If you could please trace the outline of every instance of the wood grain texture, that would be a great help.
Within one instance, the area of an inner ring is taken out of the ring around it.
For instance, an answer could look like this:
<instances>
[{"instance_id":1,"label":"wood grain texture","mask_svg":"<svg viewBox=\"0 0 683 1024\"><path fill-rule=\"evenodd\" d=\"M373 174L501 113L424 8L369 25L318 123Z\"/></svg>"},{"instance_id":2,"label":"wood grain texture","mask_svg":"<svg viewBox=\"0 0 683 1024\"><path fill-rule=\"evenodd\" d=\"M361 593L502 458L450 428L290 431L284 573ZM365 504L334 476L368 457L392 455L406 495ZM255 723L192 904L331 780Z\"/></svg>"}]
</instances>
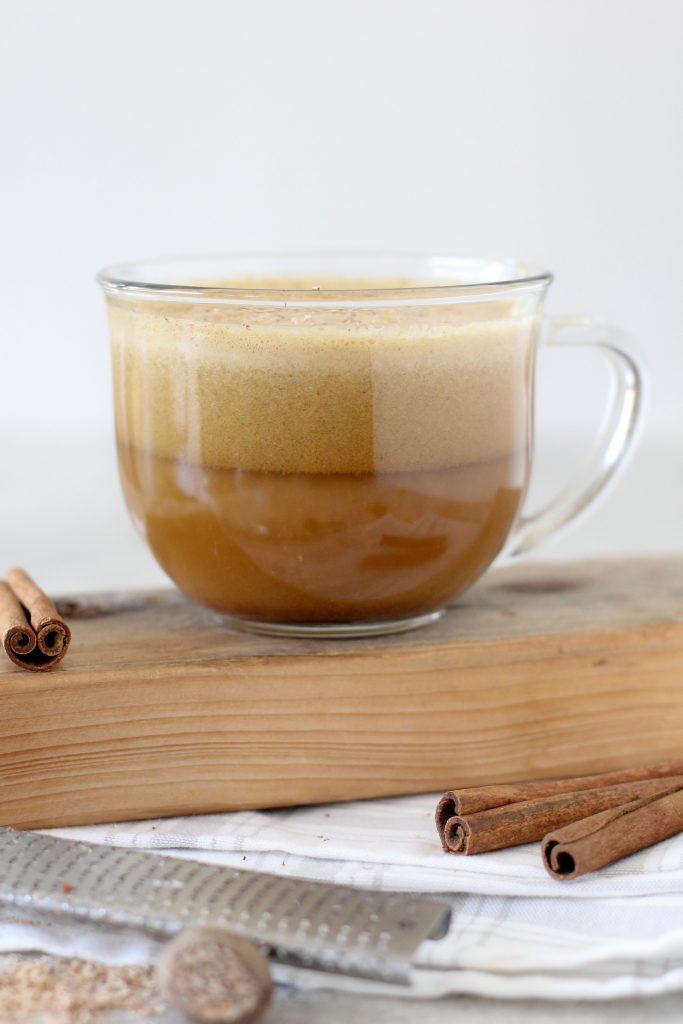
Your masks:
<instances>
[{"instance_id":1,"label":"wood grain texture","mask_svg":"<svg viewBox=\"0 0 683 1024\"><path fill-rule=\"evenodd\" d=\"M231 631L215 615L187 601L174 591L88 596L59 603L74 632L68 660L48 676L30 676L7 663L0 668L0 825L41 827L442 790L469 785L602 771L683 754L683 557L672 558L506 568L492 572L434 626L394 637L335 641L271 639Z\"/></svg>"}]
</instances>

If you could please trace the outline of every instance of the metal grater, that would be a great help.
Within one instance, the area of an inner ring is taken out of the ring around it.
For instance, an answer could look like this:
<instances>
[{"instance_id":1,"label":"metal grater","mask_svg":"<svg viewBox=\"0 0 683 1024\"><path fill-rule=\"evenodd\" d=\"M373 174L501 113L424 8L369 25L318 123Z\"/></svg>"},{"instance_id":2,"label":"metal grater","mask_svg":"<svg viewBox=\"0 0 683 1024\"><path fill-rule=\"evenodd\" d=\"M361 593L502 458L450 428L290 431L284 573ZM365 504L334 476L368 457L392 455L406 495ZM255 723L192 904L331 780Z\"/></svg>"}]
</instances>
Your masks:
<instances>
[{"instance_id":1,"label":"metal grater","mask_svg":"<svg viewBox=\"0 0 683 1024\"><path fill-rule=\"evenodd\" d=\"M446 933L450 918L449 903L402 894L360 890L350 887L295 880L125 849L108 847L0 828L0 901L58 915L67 915L91 922L133 928L169 937L188 925L212 924L244 935L264 947L271 957L283 963L409 985L410 964L416 949L425 938L438 939Z\"/></svg>"}]
</instances>

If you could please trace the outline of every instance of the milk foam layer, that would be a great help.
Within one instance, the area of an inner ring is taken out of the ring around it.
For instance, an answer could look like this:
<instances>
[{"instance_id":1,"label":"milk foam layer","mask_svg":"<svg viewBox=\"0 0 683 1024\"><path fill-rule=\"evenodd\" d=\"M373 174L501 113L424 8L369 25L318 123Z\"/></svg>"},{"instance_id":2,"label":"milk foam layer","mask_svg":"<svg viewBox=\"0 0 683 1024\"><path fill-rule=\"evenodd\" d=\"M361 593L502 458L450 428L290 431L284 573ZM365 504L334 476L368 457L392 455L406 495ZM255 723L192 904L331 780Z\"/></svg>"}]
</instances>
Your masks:
<instances>
[{"instance_id":1,"label":"milk foam layer","mask_svg":"<svg viewBox=\"0 0 683 1024\"><path fill-rule=\"evenodd\" d=\"M112 296L109 300L119 441L159 456L201 463L207 466L271 472L353 473L441 468L495 458L527 446L531 352L537 321L530 310L509 300L385 307L324 309L167 302Z\"/></svg>"}]
</instances>

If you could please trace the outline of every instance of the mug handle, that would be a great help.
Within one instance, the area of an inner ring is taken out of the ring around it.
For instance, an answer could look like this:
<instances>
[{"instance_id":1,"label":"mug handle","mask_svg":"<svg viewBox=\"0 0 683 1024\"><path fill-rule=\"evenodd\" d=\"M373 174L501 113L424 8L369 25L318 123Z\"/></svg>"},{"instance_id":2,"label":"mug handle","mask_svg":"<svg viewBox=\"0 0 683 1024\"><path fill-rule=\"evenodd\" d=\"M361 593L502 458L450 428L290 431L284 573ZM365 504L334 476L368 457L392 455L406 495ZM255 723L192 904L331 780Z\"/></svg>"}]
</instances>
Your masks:
<instances>
[{"instance_id":1,"label":"mug handle","mask_svg":"<svg viewBox=\"0 0 683 1024\"><path fill-rule=\"evenodd\" d=\"M596 319L576 316L544 317L540 345L595 347L607 358L611 368L613 384L602 426L590 457L580 473L550 502L532 515L521 514L514 529L506 555L514 557L529 551L581 514L613 478L632 446L643 412L643 375L638 363L625 347L626 335L621 330Z\"/></svg>"}]
</instances>

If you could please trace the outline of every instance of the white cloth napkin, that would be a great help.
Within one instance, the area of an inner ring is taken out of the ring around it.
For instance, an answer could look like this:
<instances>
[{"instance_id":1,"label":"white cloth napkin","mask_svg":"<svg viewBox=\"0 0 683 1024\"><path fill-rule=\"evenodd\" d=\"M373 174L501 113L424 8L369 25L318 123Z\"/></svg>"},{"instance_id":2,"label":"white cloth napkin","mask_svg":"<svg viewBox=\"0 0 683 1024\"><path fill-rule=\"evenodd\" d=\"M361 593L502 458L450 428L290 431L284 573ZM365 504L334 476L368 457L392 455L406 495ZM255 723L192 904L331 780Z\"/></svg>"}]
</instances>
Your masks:
<instances>
[{"instance_id":1,"label":"white cloth napkin","mask_svg":"<svg viewBox=\"0 0 683 1024\"><path fill-rule=\"evenodd\" d=\"M559 882L549 877L542 866L538 843L469 857L443 853L436 833L434 814L439 794L424 795L262 811L250 811L52 830L52 834L107 844L149 849L192 850L196 859L284 875L377 889L439 893L467 893L571 899L578 898L683 893L683 835L666 841L599 871L570 882Z\"/></svg>"},{"instance_id":2,"label":"white cloth napkin","mask_svg":"<svg viewBox=\"0 0 683 1024\"><path fill-rule=\"evenodd\" d=\"M606 999L683 990L683 836L675 837L590 876L564 883L551 879L542 868L538 844L466 858L441 852L433 821L437 794L291 809L223 814L55 830L51 834L110 844L156 850L215 863L295 877L376 888L447 894L454 905L450 933L439 942L425 942L419 949L410 989L313 972L277 967L275 976L303 987L322 987L430 998L457 993L513 998ZM0 915L0 952L28 948L117 961L144 962L155 957L158 946L151 940L109 930L85 931L76 925L42 921L22 911Z\"/></svg>"}]
</instances>

